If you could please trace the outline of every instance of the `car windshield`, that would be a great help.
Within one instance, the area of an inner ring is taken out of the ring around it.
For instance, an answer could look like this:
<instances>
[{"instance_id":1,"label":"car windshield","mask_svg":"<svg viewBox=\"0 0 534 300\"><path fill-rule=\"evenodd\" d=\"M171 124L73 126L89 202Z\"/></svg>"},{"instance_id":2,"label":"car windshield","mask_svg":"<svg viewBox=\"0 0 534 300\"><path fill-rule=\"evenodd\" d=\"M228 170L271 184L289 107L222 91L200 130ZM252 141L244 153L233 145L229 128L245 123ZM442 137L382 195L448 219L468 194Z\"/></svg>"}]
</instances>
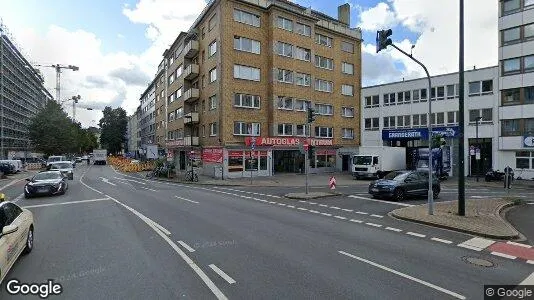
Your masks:
<instances>
[{"instance_id":1,"label":"car windshield","mask_svg":"<svg viewBox=\"0 0 534 300\"><path fill-rule=\"evenodd\" d=\"M370 156L355 156L353 159L353 163L356 165L371 165L372 159L372 157Z\"/></svg>"},{"instance_id":2,"label":"car windshield","mask_svg":"<svg viewBox=\"0 0 534 300\"><path fill-rule=\"evenodd\" d=\"M409 172L390 172L383 178L389 180L402 181L408 176Z\"/></svg>"},{"instance_id":3,"label":"car windshield","mask_svg":"<svg viewBox=\"0 0 534 300\"><path fill-rule=\"evenodd\" d=\"M58 179L62 178L61 174L56 172L45 172L47 173L42 173L36 174L33 178L33 180L40 181L38 180L43 180Z\"/></svg>"},{"instance_id":4,"label":"car windshield","mask_svg":"<svg viewBox=\"0 0 534 300\"><path fill-rule=\"evenodd\" d=\"M54 163L56 164L52 164L51 169L61 169L72 168L72 164L68 163Z\"/></svg>"}]
</instances>

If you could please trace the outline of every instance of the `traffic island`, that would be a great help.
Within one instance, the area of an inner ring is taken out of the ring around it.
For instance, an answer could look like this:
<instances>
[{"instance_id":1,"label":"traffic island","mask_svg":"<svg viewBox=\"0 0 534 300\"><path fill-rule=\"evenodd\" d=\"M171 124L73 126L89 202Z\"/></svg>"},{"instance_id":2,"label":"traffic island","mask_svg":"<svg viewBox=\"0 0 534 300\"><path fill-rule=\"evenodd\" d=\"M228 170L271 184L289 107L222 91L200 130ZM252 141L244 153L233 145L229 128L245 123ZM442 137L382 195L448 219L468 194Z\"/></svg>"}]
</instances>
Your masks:
<instances>
[{"instance_id":1,"label":"traffic island","mask_svg":"<svg viewBox=\"0 0 534 300\"><path fill-rule=\"evenodd\" d=\"M438 202L434 204L434 215L428 215L428 204L397 209L389 213L392 216L403 220L415 222L441 228L448 229L471 234L494 239L504 239L508 240L520 238L519 232L501 216L501 212L506 208L519 203L514 199L505 198L503 199L494 199L466 200L466 216L461 216L457 215L458 201Z\"/></svg>"},{"instance_id":2,"label":"traffic island","mask_svg":"<svg viewBox=\"0 0 534 300\"><path fill-rule=\"evenodd\" d=\"M290 199L294 199L303 200L321 198L335 196L341 195L341 193L329 192L309 192L308 194L304 193L289 193L283 196Z\"/></svg>"}]
</instances>

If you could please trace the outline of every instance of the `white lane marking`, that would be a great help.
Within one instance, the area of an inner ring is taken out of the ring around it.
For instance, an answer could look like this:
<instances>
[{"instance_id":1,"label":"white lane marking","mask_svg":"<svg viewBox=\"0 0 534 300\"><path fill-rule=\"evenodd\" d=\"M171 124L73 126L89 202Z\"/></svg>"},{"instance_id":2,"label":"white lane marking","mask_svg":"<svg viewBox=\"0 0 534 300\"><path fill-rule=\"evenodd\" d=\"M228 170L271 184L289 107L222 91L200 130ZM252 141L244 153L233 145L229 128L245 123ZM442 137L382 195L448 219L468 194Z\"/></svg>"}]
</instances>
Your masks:
<instances>
[{"instance_id":1,"label":"white lane marking","mask_svg":"<svg viewBox=\"0 0 534 300\"><path fill-rule=\"evenodd\" d=\"M350 209L341 209L344 211L348 212L352 212L354 210Z\"/></svg>"},{"instance_id":2,"label":"white lane marking","mask_svg":"<svg viewBox=\"0 0 534 300\"><path fill-rule=\"evenodd\" d=\"M274 195L267 194L261 193L252 192L235 189L230 188L218 187L214 186L213 188L217 189L221 189L226 190L238 192L250 194L262 196L266 196L274 198L282 198L282 197Z\"/></svg>"},{"instance_id":3,"label":"white lane marking","mask_svg":"<svg viewBox=\"0 0 534 300\"><path fill-rule=\"evenodd\" d=\"M451 241L439 238L432 237L431 240L447 244L452 244L453 242Z\"/></svg>"},{"instance_id":4,"label":"white lane marking","mask_svg":"<svg viewBox=\"0 0 534 300\"><path fill-rule=\"evenodd\" d=\"M420 279L414 277L398 271L379 264L363 258L359 257L343 251L338 251L339 253L352 258L368 264L383 270L413 281L421 284L436 290L452 296L459 299L466 299L466 297L460 294L451 291L441 287Z\"/></svg>"},{"instance_id":5,"label":"white lane marking","mask_svg":"<svg viewBox=\"0 0 534 300\"><path fill-rule=\"evenodd\" d=\"M13 203L15 203L19 201L24 197L24 193L22 193L16 197L12 202Z\"/></svg>"},{"instance_id":6,"label":"white lane marking","mask_svg":"<svg viewBox=\"0 0 534 300\"><path fill-rule=\"evenodd\" d=\"M167 235L171 235L171 232L159 224L155 222L154 221L154 225L161 231L165 234Z\"/></svg>"},{"instance_id":7,"label":"white lane marking","mask_svg":"<svg viewBox=\"0 0 534 300\"><path fill-rule=\"evenodd\" d=\"M320 212L315 210L311 210L308 212L319 214Z\"/></svg>"},{"instance_id":8,"label":"white lane marking","mask_svg":"<svg viewBox=\"0 0 534 300\"><path fill-rule=\"evenodd\" d=\"M148 191L158 192L158 191L153 189L144 187L140 187L141 189L150 190Z\"/></svg>"},{"instance_id":9,"label":"white lane marking","mask_svg":"<svg viewBox=\"0 0 534 300\"><path fill-rule=\"evenodd\" d=\"M382 227L382 225L373 223L364 223L367 225L375 227Z\"/></svg>"},{"instance_id":10,"label":"white lane marking","mask_svg":"<svg viewBox=\"0 0 534 300\"><path fill-rule=\"evenodd\" d=\"M315 205L318 203L312 202L308 202L308 204Z\"/></svg>"},{"instance_id":11,"label":"white lane marking","mask_svg":"<svg viewBox=\"0 0 534 300\"><path fill-rule=\"evenodd\" d=\"M186 201L197 204L199 204L199 202L192 200L177 196L173 196L176 197L178 199Z\"/></svg>"},{"instance_id":12,"label":"white lane marking","mask_svg":"<svg viewBox=\"0 0 534 300\"><path fill-rule=\"evenodd\" d=\"M321 215L328 216L332 216L332 214L326 213L321 213Z\"/></svg>"},{"instance_id":13,"label":"white lane marking","mask_svg":"<svg viewBox=\"0 0 534 300\"><path fill-rule=\"evenodd\" d=\"M319 204L320 207L328 207L328 205L323 204Z\"/></svg>"},{"instance_id":14,"label":"white lane marking","mask_svg":"<svg viewBox=\"0 0 534 300\"><path fill-rule=\"evenodd\" d=\"M192 252L196 252L194 251L196 250L191 247L186 243L180 240L181 241L178 241L179 244L187 250L192 253Z\"/></svg>"},{"instance_id":15,"label":"white lane marking","mask_svg":"<svg viewBox=\"0 0 534 300\"><path fill-rule=\"evenodd\" d=\"M405 234L409 235L423 238L427 236L426 235L413 232L408 232Z\"/></svg>"},{"instance_id":16,"label":"white lane marking","mask_svg":"<svg viewBox=\"0 0 534 300\"><path fill-rule=\"evenodd\" d=\"M526 263L531 264L533 264L534 266L534 260L527 260Z\"/></svg>"},{"instance_id":17,"label":"white lane marking","mask_svg":"<svg viewBox=\"0 0 534 300\"><path fill-rule=\"evenodd\" d=\"M265 203L269 201L262 199L261 199L258 201L260 201Z\"/></svg>"},{"instance_id":18,"label":"white lane marking","mask_svg":"<svg viewBox=\"0 0 534 300\"><path fill-rule=\"evenodd\" d=\"M286 206L286 204L284 203L276 203L281 206Z\"/></svg>"},{"instance_id":19,"label":"white lane marking","mask_svg":"<svg viewBox=\"0 0 534 300\"><path fill-rule=\"evenodd\" d=\"M276 204L278 202L271 201L267 202L271 204ZM243 197L243 196L242 195L242 197Z\"/></svg>"},{"instance_id":20,"label":"white lane marking","mask_svg":"<svg viewBox=\"0 0 534 300\"><path fill-rule=\"evenodd\" d=\"M396 202L392 202L388 201L375 199L364 197L357 196L353 195L348 195L348 197L353 198L365 200L371 201L384 203L394 205L395 205L410 207L415 205L409 204Z\"/></svg>"},{"instance_id":21,"label":"white lane marking","mask_svg":"<svg viewBox=\"0 0 534 300\"><path fill-rule=\"evenodd\" d=\"M147 184L144 182L143 182L136 180L129 179L125 178L115 177L113 178L120 180L133 182L145 185Z\"/></svg>"},{"instance_id":22,"label":"white lane marking","mask_svg":"<svg viewBox=\"0 0 534 300\"><path fill-rule=\"evenodd\" d=\"M307 203L307 201L301 200L298 201L302 203Z\"/></svg>"},{"instance_id":23,"label":"white lane marking","mask_svg":"<svg viewBox=\"0 0 534 300\"><path fill-rule=\"evenodd\" d=\"M309 210L308 209L301 207L296 208L299 210L305 211Z\"/></svg>"},{"instance_id":24,"label":"white lane marking","mask_svg":"<svg viewBox=\"0 0 534 300\"><path fill-rule=\"evenodd\" d=\"M338 216L337 215L333 217L335 217L335 218L344 220L348 219L346 217Z\"/></svg>"},{"instance_id":25,"label":"white lane marking","mask_svg":"<svg viewBox=\"0 0 534 300\"><path fill-rule=\"evenodd\" d=\"M71 204L86 203L90 202L107 201L111 200L109 197L107 198L91 199L87 200L73 201L64 202L54 203L45 204L35 205L23 206L23 208L31 208L46 207L51 206L66 205Z\"/></svg>"},{"instance_id":26,"label":"white lane marking","mask_svg":"<svg viewBox=\"0 0 534 300\"><path fill-rule=\"evenodd\" d=\"M531 274L520 283L518 284L521 285L534 285L534 272Z\"/></svg>"},{"instance_id":27,"label":"white lane marking","mask_svg":"<svg viewBox=\"0 0 534 300\"><path fill-rule=\"evenodd\" d=\"M523 243L518 243L510 241L508 241L505 243L512 245L518 246L526 248L532 248L532 246L531 245L521 244Z\"/></svg>"},{"instance_id":28,"label":"white lane marking","mask_svg":"<svg viewBox=\"0 0 534 300\"><path fill-rule=\"evenodd\" d=\"M363 221L355 219L350 219L349 221L356 223L363 223Z\"/></svg>"},{"instance_id":29,"label":"white lane marking","mask_svg":"<svg viewBox=\"0 0 534 300\"><path fill-rule=\"evenodd\" d=\"M236 281L220 269L215 265L214 264L210 264L209 267L216 273L230 284L232 284L236 283Z\"/></svg>"},{"instance_id":30,"label":"white lane marking","mask_svg":"<svg viewBox=\"0 0 534 300\"><path fill-rule=\"evenodd\" d=\"M22 178L18 179L17 179L10 182L2 187L0 187L0 191L1 191L6 188L17 183L22 180L24 179Z\"/></svg>"},{"instance_id":31,"label":"white lane marking","mask_svg":"<svg viewBox=\"0 0 534 300\"><path fill-rule=\"evenodd\" d=\"M368 213L366 212L357 211L354 213L364 215L368 215Z\"/></svg>"},{"instance_id":32,"label":"white lane marking","mask_svg":"<svg viewBox=\"0 0 534 300\"><path fill-rule=\"evenodd\" d=\"M476 237L469 240L463 242L457 245L457 246L473 250L480 251L488 247L494 243L495 243L495 241L487 239Z\"/></svg>"},{"instance_id":33,"label":"white lane marking","mask_svg":"<svg viewBox=\"0 0 534 300\"><path fill-rule=\"evenodd\" d=\"M510 259L515 259L518 257L510 255L507 254L494 251L492 252L491 253L491 254L497 256Z\"/></svg>"},{"instance_id":34,"label":"white lane marking","mask_svg":"<svg viewBox=\"0 0 534 300\"><path fill-rule=\"evenodd\" d=\"M396 232L401 232L402 230L397 228L391 227L387 227L384 229Z\"/></svg>"},{"instance_id":35,"label":"white lane marking","mask_svg":"<svg viewBox=\"0 0 534 300\"><path fill-rule=\"evenodd\" d=\"M103 177L98 177L101 178L102 181L113 186L116 186L116 184L115 184L111 182L110 183L108 179Z\"/></svg>"},{"instance_id":36,"label":"white lane marking","mask_svg":"<svg viewBox=\"0 0 534 300\"><path fill-rule=\"evenodd\" d=\"M381 215L372 214L369 216L379 218L383 218L383 216Z\"/></svg>"},{"instance_id":37,"label":"white lane marking","mask_svg":"<svg viewBox=\"0 0 534 300\"><path fill-rule=\"evenodd\" d=\"M295 208L295 206L291 205L287 205L288 208Z\"/></svg>"},{"instance_id":38,"label":"white lane marking","mask_svg":"<svg viewBox=\"0 0 534 300\"><path fill-rule=\"evenodd\" d=\"M331 206L330 208L338 210L342 209L336 206Z\"/></svg>"}]
</instances>

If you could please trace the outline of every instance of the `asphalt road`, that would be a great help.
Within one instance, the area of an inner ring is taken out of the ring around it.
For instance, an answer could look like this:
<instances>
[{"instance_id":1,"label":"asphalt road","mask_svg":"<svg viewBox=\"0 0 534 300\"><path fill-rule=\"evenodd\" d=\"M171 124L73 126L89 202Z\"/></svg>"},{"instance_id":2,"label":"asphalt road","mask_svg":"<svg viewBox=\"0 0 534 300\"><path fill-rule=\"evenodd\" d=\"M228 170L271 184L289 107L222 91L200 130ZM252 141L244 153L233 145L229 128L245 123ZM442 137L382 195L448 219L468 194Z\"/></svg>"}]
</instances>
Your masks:
<instances>
[{"instance_id":1,"label":"asphalt road","mask_svg":"<svg viewBox=\"0 0 534 300\"><path fill-rule=\"evenodd\" d=\"M307 299L311 298L332 299L456 299L482 299L484 284L518 284L533 272L532 265L458 247L455 243L467 240L470 236L394 220L380 213L393 204L361 200L361 214L348 208L331 209L316 202L300 202L281 198L274 194L257 195L255 190L245 192L229 187L208 187L155 182L119 174L106 166L79 166L66 195L52 198L20 199L17 203L33 211L35 219L35 247L33 252L18 261L6 279L17 278L24 282L43 282L51 278L62 284L65 292L57 299L214 299ZM464 257L484 258L494 263L494 267L486 268L466 263ZM1 299L22 298L10 296L2 288ZM451 240L450 244L434 241L433 237Z\"/></svg>"},{"instance_id":2,"label":"asphalt road","mask_svg":"<svg viewBox=\"0 0 534 300\"><path fill-rule=\"evenodd\" d=\"M523 234L529 244L534 246L534 200L524 205L513 207L506 213L506 217L509 222ZM529 199L532 200L532 198Z\"/></svg>"}]
</instances>

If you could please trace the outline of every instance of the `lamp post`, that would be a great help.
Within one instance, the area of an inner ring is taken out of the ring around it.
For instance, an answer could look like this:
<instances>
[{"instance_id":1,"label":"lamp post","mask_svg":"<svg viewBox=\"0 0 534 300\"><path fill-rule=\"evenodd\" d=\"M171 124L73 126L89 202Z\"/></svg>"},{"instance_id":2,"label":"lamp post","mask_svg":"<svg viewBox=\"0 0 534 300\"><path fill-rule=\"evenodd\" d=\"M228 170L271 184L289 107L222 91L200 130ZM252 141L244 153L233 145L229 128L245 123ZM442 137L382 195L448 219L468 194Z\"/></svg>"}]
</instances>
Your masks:
<instances>
[{"instance_id":1,"label":"lamp post","mask_svg":"<svg viewBox=\"0 0 534 300\"><path fill-rule=\"evenodd\" d=\"M475 150L475 162L477 170L476 179L477 183L479 180L480 167L481 153L481 148L479 138L479 123L482 119L482 117L480 116L478 117L477 117L475 121L476 123L476 141L477 147ZM476 153L478 150L479 154L480 152L478 160L477 158Z\"/></svg>"}]
</instances>

